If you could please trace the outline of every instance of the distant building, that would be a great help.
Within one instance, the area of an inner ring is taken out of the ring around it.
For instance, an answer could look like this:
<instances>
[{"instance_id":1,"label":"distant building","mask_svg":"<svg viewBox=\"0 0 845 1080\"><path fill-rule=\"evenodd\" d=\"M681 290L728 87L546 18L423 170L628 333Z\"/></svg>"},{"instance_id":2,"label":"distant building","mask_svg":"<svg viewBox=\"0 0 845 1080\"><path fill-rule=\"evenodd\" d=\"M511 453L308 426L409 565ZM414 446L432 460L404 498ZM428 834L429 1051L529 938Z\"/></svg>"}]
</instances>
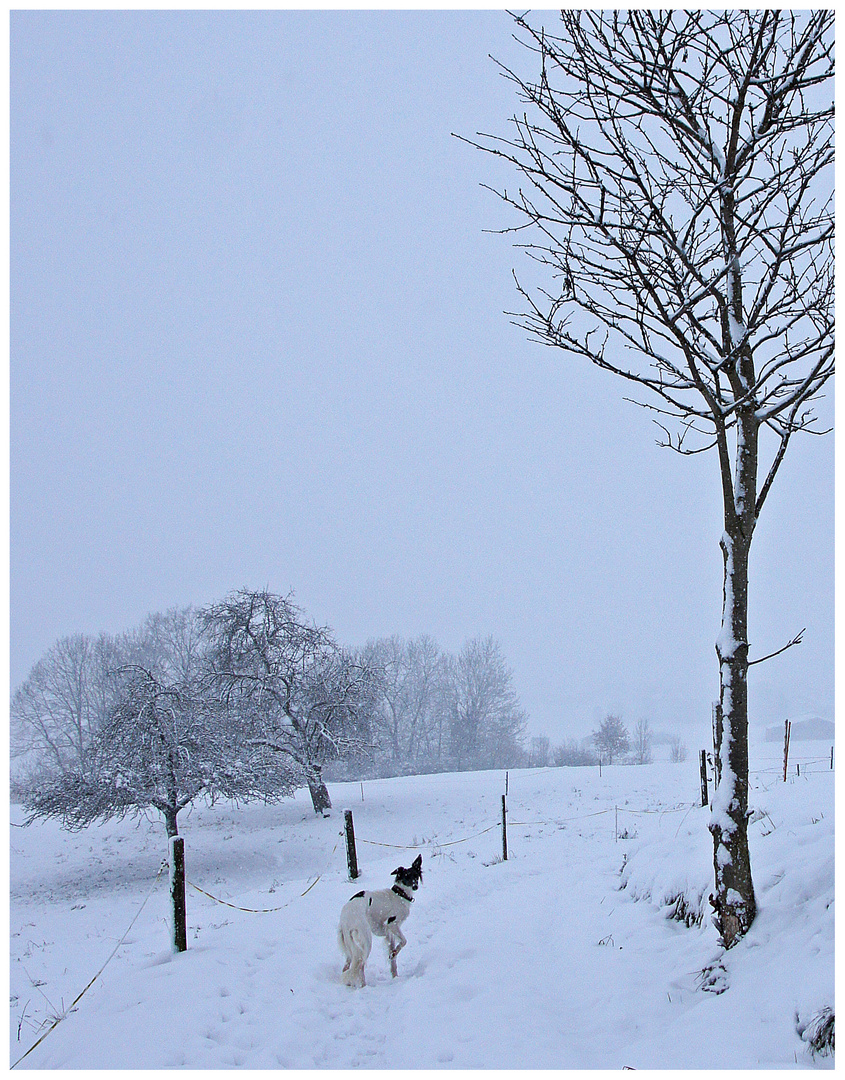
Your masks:
<instances>
[{"instance_id":1,"label":"distant building","mask_svg":"<svg viewBox=\"0 0 845 1080\"><path fill-rule=\"evenodd\" d=\"M810 717L799 720L793 721L790 730L790 740L823 740L829 743L834 741L835 726L833 722L816 717ZM766 728L765 737L765 742L781 742L784 737L784 725Z\"/></svg>"}]
</instances>

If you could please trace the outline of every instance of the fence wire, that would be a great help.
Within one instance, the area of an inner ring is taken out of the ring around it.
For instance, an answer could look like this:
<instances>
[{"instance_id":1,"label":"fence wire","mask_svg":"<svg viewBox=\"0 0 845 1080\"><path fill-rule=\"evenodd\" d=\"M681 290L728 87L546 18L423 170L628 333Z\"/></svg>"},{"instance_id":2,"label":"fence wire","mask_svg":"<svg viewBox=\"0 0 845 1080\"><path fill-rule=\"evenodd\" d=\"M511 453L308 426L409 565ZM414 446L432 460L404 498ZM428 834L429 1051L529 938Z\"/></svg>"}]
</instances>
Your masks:
<instances>
[{"instance_id":1,"label":"fence wire","mask_svg":"<svg viewBox=\"0 0 845 1080\"><path fill-rule=\"evenodd\" d=\"M47 1037L71 1012L84 995L100 976L125 940L143 910L162 874L168 866L166 859L161 865L153 881L149 891L129 925L99 970L65 1010L61 1012L47 1029L29 1049L9 1067L13 1069L44 1041Z\"/></svg>"}]
</instances>

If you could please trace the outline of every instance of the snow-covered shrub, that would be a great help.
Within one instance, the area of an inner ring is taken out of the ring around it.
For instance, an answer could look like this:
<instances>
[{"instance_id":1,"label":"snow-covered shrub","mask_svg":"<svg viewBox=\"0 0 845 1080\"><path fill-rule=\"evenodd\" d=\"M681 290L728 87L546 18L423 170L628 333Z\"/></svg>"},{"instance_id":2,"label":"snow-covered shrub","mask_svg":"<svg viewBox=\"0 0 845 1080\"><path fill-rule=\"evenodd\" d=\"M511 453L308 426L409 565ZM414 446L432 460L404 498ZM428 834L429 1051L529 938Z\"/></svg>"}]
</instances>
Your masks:
<instances>
[{"instance_id":1,"label":"snow-covered shrub","mask_svg":"<svg viewBox=\"0 0 845 1080\"><path fill-rule=\"evenodd\" d=\"M673 898L669 898L668 904L671 910L667 913L667 917L684 923L687 927L698 926L702 924L704 913L700 904L692 905L688 902L687 897L682 893Z\"/></svg>"},{"instance_id":2,"label":"snow-covered shrub","mask_svg":"<svg viewBox=\"0 0 845 1080\"><path fill-rule=\"evenodd\" d=\"M671 831L659 839L637 846L630 852L621 870L620 888L627 890L632 899L650 902L659 908L667 918L680 921L688 927L701 926L709 910L708 896L712 889L712 855L709 848L709 835L701 823L700 815L694 811L675 832Z\"/></svg>"},{"instance_id":3,"label":"snow-covered shrub","mask_svg":"<svg viewBox=\"0 0 845 1080\"><path fill-rule=\"evenodd\" d=\"M829 1007L825 1007L805 1024L798 1022L797 1027L799 1036L808 1043L812 1055L827 1056L834 1054L835 1050L835 1017L834 1010Z\"/></svg>"}]
</instances>

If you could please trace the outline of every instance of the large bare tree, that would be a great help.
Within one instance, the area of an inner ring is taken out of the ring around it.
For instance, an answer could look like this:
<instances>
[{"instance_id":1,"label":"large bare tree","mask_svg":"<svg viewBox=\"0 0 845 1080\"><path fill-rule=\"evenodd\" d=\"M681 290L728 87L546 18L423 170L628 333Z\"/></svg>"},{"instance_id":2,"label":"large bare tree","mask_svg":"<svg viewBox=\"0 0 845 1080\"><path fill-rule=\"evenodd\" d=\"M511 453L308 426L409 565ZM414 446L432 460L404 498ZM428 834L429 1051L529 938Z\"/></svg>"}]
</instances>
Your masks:
<instances>
[{"instance_id":1,"label":"large bare tree","mask_svg":"<svg viewBox=\"0 0 845 1080\"><path fill-rule=\"evenodd\" d=\"M475 142L518 168L525 186L498 193L518 212L527 250L541 267L536 285L517 283L525 306L519 319L540 341L616 374L642 390L662 433L661 441L683 455L715 449L722 486L724 581L721 630L716 645L721 683L717 754L721 775L710 822L714 845L716 923L726 948L745 934L756 913L747 837L748 780L747 679L749 660L748 627L749 554L755 527L794 433L819 431L810 405L834 371L833 242L833 12L771 10L683 11L574 11L563 11L553 32L517 16L518 34L534 55L536 75L528 80L505 68L526 108L514 118L511 138L481 137Z\"/></svg>"},{"instance_id":2,"label":"large bare tree","mask_svg":"<svg viewBox=\"0 0 845 1080\"><path fill-rule=\"evenodd\" d=\"M497 768L518 765L523 761L526 717L513 686L513 674L497 641L491 636L468 639L458 655L448 658L444 674L443 701L450 726L450 748L455 768L459 771L469 768Z\"/></svg>"},{"instance_id":3,"label":"large bare tree","mask_svg":"<svg viewBox=\"0 0 845 1080\"><path fill-rule=\"evenodd\" d=\"M268 592L242 589L204 610L203 617L210 640L211 682L220 687L237 723L245 728L251 745L271 750L299 767L308 786L315 812L322 814L331 808L330 796L321 772L326 761L363 752L369 746L369 726L375 707L375 683L370 670L337 644L328 629L312 625L291 599Z\"/></svg>"},{"instance_id":4,"label":"large bare tree","mask_svg":"<svg viewBox=\"0 0 845 1080\"><path fill-rule=\"evenodd\" d=\"M381 751L387 755L387 766L393 770L433 767L440 764L438 737L442 723L438 707L444 668L444 658L434 640L426 634L409 641L395 635L389 638L370 640L361 652L362 662L379 673L378 694L380 707L378 715L378 736Z\"/></svg>"}]
</instances>

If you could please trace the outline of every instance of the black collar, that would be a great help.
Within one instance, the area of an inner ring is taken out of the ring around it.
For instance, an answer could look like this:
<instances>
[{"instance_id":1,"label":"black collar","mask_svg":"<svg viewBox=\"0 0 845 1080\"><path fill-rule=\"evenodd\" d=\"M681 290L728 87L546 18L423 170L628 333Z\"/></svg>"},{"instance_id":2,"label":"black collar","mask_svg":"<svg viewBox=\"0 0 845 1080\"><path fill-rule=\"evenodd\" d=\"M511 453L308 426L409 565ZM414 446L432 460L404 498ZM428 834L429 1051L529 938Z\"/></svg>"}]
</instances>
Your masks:
<instances>
[{"instance_id":1,"label":"black collar","mask_svg":"<svg viewBox=\"0 0 845 1080\"><path fill-rule=\"evenodd\" d=\"M397 883L392 886L392 890L401 897L410 903L412 903L414 898L408 895L401 889Z\"/></svg>"}]
</instances>

